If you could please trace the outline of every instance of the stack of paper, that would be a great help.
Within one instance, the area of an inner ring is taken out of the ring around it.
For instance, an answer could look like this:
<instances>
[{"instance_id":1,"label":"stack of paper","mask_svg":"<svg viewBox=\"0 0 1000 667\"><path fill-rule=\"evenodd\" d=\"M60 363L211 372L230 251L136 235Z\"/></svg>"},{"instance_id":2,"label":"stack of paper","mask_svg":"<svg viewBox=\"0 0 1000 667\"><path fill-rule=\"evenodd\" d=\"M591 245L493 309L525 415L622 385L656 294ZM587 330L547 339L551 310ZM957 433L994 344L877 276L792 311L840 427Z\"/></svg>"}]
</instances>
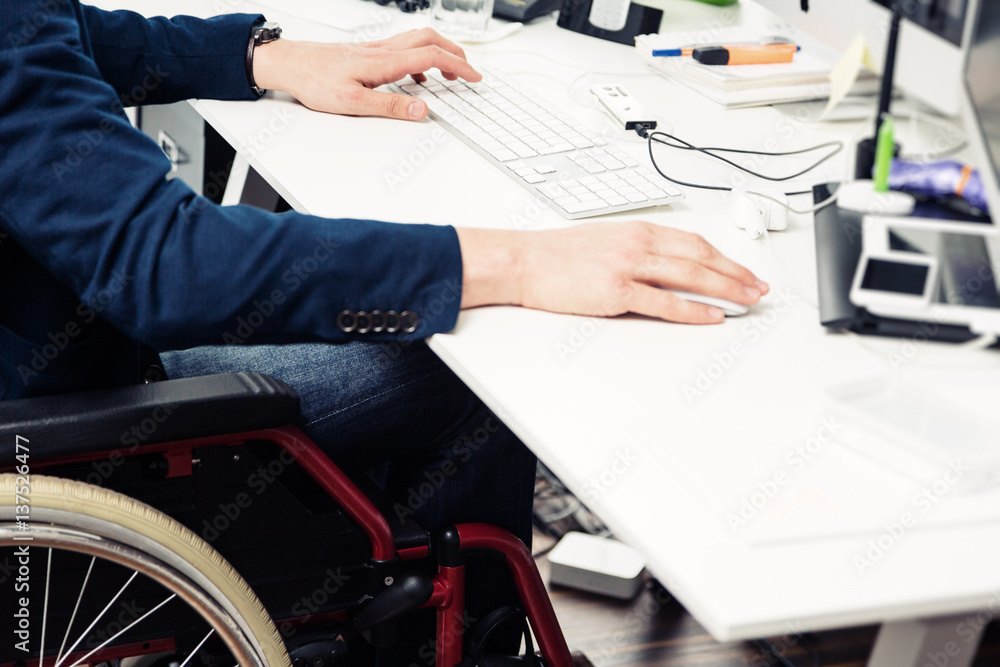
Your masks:
<instances>
[{"instance_id":1,"label":"stack of paper","mask_svg":"<svg viewBox=\"0 0 1000 667\"><path fill-rule=\"evenodd\" d=\"M830 75L837 63L838 53L813 40L800 41L801 36L792 31L777 35L773 27L759 29L727 28L711 31L667 33L636 36L635 47L653 67L669 78L676 79L726 107L734 108L813 100L829 97L831 90ZM653 50L682 48L703 45L756 44L783 40L798 44L802 47L791 63L756 65L714 66L704 65L689 57L653 57ZM875 89L876 81L870 74L859 80L864 88Z\"/></svg>"}]
</instances>

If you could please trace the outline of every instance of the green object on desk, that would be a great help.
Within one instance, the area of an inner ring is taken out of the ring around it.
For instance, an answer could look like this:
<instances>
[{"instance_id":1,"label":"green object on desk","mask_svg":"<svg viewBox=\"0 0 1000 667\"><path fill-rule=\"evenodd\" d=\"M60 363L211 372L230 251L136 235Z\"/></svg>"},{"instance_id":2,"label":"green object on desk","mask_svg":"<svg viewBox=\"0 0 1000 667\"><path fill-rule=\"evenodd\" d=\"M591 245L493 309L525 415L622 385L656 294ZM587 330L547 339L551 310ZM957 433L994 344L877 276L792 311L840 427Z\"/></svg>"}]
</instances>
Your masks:
<instances>
[{"instance_id":1,"label":"green object on desk","mask_svg":"<svg viewBox=\"0 0 1000 667\"><path fill-rule=\"evenodd\" d=\"M875 192L885 192L889 189L888 182L890 167L894 152L894 123L892 117L886 116L880 127L877 139L873 179Z\"/></svg>"}]
</instances>

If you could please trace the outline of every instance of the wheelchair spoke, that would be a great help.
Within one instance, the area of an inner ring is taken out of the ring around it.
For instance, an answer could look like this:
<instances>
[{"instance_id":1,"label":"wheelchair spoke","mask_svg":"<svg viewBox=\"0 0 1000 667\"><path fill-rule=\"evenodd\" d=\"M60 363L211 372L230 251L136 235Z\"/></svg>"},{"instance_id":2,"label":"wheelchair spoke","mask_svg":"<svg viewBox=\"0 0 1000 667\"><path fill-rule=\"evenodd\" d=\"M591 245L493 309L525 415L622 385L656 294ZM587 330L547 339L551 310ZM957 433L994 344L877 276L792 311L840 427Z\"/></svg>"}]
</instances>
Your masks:
<instances>
[{"instance_id":1,"label":"wheelchair spoke","mask_svg":"<svg viewBox=\"0 0 1000 667\"><path fill-rule=\"evenodd\" d=\"M101 613L97 615L91 623L70 648L67 652L67 655L71 653L90 632L98 622L124 592L139 573L134 570L132 575L114 596ZM59 667L65 658L56 663L55 667Z\"/></svg>"},{"instance_id":2,"label":"wheelchair spoke","mask_svg":"<svg viewBox=\"0 0 1000 667\"><path fill-rule=\"evenodd\" d=\"M90 657L112 641L126 632L169 602L175 598L177 594L172 594L134 621L123 628L84 656L80 658L68 667L76 667L85 661Z\"/></svg>"},{"instance_id":3,"label":"wheelchair spoke","mask_svg":"<svg viewBox=\"0 0 1000 667\"><path fill-rule=\"evenodd\" d=\"M88 582L97 556L92 556L76 602L64 635L55 663L57 666L61 663L63 655L63 651L70 635L71 630Z\"/></svg>"},{"instance_id":4,"label":"wheelchair spoke","mask_svg":"<svg viewBox=\"0 0 1000 667\"><path fill-rule=\"evenodd\" d=\"M191 659L201 648L204 643L214 634L215 630L211 629L201 641L190 653L181 664L179 667L185 667Z\"/></svg>"},{"instance_id":5,"label":"wheelchair spoke","mask_svg":"<svg viewBox=\"0 0 1000 667\"><path fill-rule=\"evenodd\" d=\"M51 576L52 556L52 548L49 546L47 557L46 576L44 594L42 623L40 647L40 653L38 667L43 667L45 645L46 627L48 612L49 592L49 588Z\"/></svg>"}]
</instances>

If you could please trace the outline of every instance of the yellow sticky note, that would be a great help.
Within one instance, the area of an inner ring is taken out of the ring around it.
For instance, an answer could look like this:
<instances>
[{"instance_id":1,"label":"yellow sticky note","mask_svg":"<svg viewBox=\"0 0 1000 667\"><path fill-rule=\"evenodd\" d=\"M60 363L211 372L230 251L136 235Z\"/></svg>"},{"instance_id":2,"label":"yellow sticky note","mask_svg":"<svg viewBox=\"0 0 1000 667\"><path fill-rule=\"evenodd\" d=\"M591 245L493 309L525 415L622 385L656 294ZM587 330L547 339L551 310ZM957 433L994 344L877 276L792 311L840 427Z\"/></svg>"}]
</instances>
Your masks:
<instances>
[{"instance_id":1,"label":"yellow sticky note","mask_svg":"<svg viewBox=\"0 0 1000 667\"><path fill-rule=\"evenodd\" d=\"M818 120L824 120L828 115L848 94L853 87L863 66L876 73L879 73L863 35L859 32L829 75L832 86L828 103Z\"/></svg>"}]
</instances>

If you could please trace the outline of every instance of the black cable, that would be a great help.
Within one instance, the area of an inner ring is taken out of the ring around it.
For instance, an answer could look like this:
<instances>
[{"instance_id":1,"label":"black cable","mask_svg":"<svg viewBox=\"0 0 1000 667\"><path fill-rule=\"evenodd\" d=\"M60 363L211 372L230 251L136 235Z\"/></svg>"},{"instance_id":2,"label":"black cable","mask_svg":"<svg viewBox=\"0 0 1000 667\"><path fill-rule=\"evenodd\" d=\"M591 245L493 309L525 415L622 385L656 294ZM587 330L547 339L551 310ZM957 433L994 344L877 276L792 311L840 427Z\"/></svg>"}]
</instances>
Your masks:
<instances>
[{"instance_id":1,"label":"black cable","mask_svg":"<svg viewBox=\"0 0 1000 667\"><path fill-rule=\"evenodd\" d=\"M730 165L744 172L769 181L779 182L794 179L820 166L843 150L844 144L840 141L828 142L804 149L781 152L756 151L721 147L699 147L668 133L660 131L649 132L646 127L637 127L636 132L641 137L647 139L649 156L654 169L665 179L681 186L720 191L731 191L731 187L690 183L673 178L664 173L657 164L653 151L653 141L675 149L697 151ZM787 176L775 177L756 172L710 151L779 157L802 154L834 146L833 150L811 165L796 173ZM657 138L658 134L677 143L673 143Z\"/></svg>"}]
</instances>

